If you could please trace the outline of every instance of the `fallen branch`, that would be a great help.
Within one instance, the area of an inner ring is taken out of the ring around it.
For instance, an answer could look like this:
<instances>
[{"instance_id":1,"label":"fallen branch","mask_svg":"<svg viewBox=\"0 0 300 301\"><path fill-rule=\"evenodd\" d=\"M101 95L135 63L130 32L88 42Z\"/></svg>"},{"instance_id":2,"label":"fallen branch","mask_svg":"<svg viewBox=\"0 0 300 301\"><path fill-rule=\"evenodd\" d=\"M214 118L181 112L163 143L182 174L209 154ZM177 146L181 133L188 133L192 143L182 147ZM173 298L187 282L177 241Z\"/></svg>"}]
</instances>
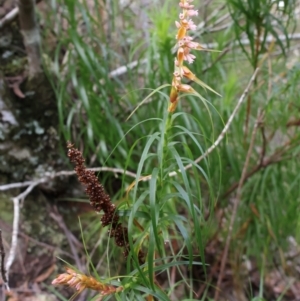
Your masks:
<instances>
[{"instance_id":1,"label":"fallen branch","mask_svg":"<svg viewBox=\"0 0 300 301\"><path fill-rule=\"evenodd\" d=\"M31 190L27 193L25 197L29 194L32 189L37 186L48 181L57 177L64 176L71 176L76 174L76 172L74 171L58 171L60 172L50 173L43 177L37 180L28 181L24 182L14 183L0 186L0 191L11 190L9 189L20 188L30 186ZM96 168L92 168L88 169L88 170L96 172L111 172L115 174L123 174L130 177L136 178L136 174L135 173L118 168L102 167L98 167ZM22 195L24 194L23 192Z\"/></svg>"}]
</instances>

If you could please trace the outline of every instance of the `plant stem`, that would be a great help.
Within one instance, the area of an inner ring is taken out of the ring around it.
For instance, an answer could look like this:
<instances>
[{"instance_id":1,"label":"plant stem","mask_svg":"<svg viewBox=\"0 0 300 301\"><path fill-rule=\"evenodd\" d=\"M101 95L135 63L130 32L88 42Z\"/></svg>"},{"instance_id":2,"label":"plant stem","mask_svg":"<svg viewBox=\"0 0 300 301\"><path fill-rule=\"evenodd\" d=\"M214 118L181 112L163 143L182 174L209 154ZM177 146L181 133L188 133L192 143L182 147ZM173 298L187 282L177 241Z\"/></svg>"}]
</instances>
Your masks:
<instances>
[{"instance_id":1,"label":"plant stem","mask_svg":"<svg viewBox=\"0 0 300 301\"><path fill-rule=\"evenodd\" d=\"M165 125L163 129L165 131L162 133L163 137L162 154L161 161L160 183L162 187L163 182L163 178L164 164L166 162L168 155L168 149L169 151L168 145L169 139L169 135L171 131L172 125L172 119L173 113L168 111L167 110L167 115L165 118Z\"/></svg>"}]
</instances>

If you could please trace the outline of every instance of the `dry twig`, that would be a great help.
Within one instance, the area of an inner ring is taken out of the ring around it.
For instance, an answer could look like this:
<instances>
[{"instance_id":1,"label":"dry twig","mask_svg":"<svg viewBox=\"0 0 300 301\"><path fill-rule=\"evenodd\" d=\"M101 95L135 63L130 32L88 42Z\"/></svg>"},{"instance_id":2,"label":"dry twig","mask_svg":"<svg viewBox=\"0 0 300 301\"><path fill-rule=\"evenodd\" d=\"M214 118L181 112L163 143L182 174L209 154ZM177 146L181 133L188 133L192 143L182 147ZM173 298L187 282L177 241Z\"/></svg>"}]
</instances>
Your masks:
<instances>
[{"instance_id":1,"label":"dry twig","mask_svg":"<svg viewBox=\"0 0 300 301\"><path fill-rule=\"evenodd\" d=\"M20 188L29 186L31 190L27 193L23 192L22 194L24 199L30 192L31 192L33 188L52 179L63 176L71 176L76 174L76 172L74 171L58 171L60 172L50 173L46 174L45 176L39 179L30 181L15 183L0 186L0 191L4 191L16 188ZM122 174L135 178L136 174L135 173L118 168L102 167L99 167L95 168L89 168L88 170L96 172L111 172L115 174ZM18 196L19 197L22 195Z\"/></svg>"}]
</instances>

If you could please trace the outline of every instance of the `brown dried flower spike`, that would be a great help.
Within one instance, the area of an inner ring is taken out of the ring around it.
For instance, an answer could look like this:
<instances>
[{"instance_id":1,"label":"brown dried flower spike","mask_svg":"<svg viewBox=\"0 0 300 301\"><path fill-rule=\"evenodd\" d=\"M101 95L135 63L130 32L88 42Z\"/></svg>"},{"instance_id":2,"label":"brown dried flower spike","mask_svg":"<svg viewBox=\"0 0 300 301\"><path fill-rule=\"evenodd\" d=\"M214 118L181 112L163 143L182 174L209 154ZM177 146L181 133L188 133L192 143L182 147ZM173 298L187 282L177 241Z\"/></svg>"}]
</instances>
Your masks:
<instances>
[{"instance_id":1,"label":"brown dried flower spike","mask_svg":"<svg viewBox=\"0 0 300 301\"><path fill-rule=\"evenodd\" d=\"M110 236L115 237L115 241L118 247L125 247L124 254L126 257L129 251L128 236L128 229L122 225L119 221L119 216L116 211L116 207L111 201L110 196L106 194L103 187L99 182L93 171L88 170L84 164L85 161L83 157L81 152L77 149L70 143L67 144L68 152L68 156L71 162L75 164L75 171L77 175L80 182L86 186L85 192L89 197L91 206L93 207L96 212L104 211L104 214L101 219L102 226L106 226L110 225Z\"/></svg>"}]
</instances>

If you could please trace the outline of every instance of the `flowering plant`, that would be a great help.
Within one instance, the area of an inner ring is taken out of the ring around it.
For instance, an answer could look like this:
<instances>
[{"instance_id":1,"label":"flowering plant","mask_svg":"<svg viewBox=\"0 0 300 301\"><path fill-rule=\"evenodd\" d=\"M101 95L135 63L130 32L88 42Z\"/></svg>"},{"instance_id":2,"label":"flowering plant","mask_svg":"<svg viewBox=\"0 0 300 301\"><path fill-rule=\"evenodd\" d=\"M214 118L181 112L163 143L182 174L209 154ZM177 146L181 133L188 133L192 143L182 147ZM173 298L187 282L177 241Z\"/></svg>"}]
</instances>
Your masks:
<instances>
[{"instance_id":1,"label":"flowering plant","mask_svg":"<svg viewBox=\"0 0 300 301\"><path fill-rule=\"evenodd\" d=\"M207 89L217 93L196 77L194 73L184 63L192 64L196 58L190 50L207 50L198 43L193 41L192 37L187 34L191 30L196 30L196 26L190 17L197 16L198 12L191 3L194 0L180 0L179 5L182 10L179 15L179 21L175 22L178 31L176 37L176 53L169 107L165 112L162 124L157 157L159 158L159 168L154 168L152 174L145 176L141 176L141 169L137 172L135 181L126 189L127 196L134 187L134 194L136 194L139 181L150 181L149 195L150 203L148 207L150 214L145 216L150 219L145 224L145 229L137 220L135 216L136 211L143 212L138 207L142 200L148 196L148 192L142 194L136 202L131 201L133 205L129 217L128 227L124 226L120 220L120 216L117 208L98 180L94 172L87 170L82 153L71 144L68 144L68 156L75 165L75 170L79 180L86 188L86 193L89 197L91 205L97 213L104 211L101 220L102 227L109 226L109 237L114 238L117 246L122 247L125 259L129 256L130 261L136 269L132 275L139 272L137 279L143 278L145 285L161 287L156 279L154 269L161 255L159 243L164 234L167 237L178 230L182 231L182 236L186 237L183 221L175 219L173 226L158 221L159 218L165 219L169 213L172 221L173 213L168 212L168 208L155 213L155 209L172 206L164 201L175 197L168 194L165 189L171 183L169 170L167 167L172 161L181 167L180 172L185 175L185 171L181 159L177 156L172 137L173 114L178 104L180 92L193 94L203 99L190 85L182 82L184 78L197 83ZM90 276L85 275L72 269L68 268L66 272L57 276L51 283L71 286L77 290L77 295L87 288L100 292L100 298L126 290L130 286L118 287L101 282ZM196 239L201 246L200 227L197 220L193 218L196 230ZM183 193L183 189L178 182L173 182L170 187L179 193ZM132 234L132 225L137 226L142 233L137 239ZM190 239L183 241L188 247L191 256L191 250ZM187 203L192 202L193 196L184 193L187 198ZM148 290L148 300L153 300L152 291ZM140 275L149 270L148 279ZM142 250L148 240L149 242L146 253ZM194 216L194 204L190 209ZM159 295L164 297L164 291ZM170 85L163 85L160 89ZM155 141L150 139L147 143ZM142 158L140 167L144 162ZM155 237L155 244L152 238Z\"/></svg>"}]
</instances>

